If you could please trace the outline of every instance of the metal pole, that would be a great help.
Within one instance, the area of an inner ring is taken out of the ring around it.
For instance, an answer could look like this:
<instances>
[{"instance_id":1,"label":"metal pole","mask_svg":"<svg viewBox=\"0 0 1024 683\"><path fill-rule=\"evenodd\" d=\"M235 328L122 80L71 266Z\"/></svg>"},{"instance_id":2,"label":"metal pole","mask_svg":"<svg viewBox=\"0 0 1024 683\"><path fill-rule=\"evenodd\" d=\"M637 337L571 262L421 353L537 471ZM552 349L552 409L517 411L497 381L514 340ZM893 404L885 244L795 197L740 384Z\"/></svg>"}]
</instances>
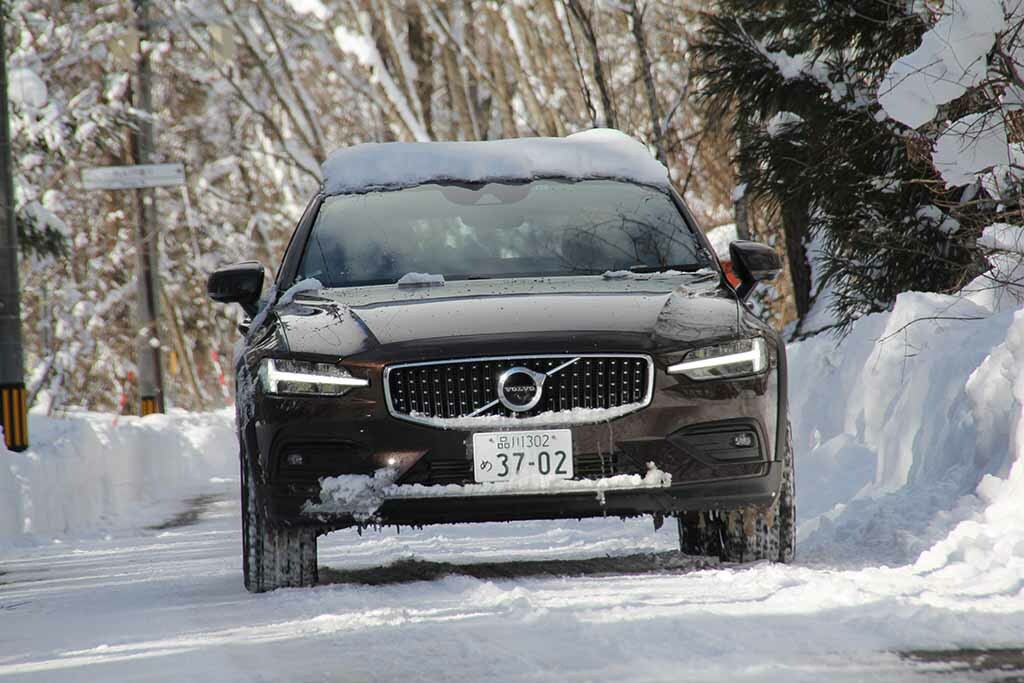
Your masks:
<instances>
[{"instance_id":1,"label":"metal pole","mask_svg":"<svg viewBox=\"0 0 1024 683\"><path fill-rule=\"evenodd\" d=\"M136 314L139 333L137 337L137 352L141 400L140 415L165 412L159 329L159 301L156 293L155 278L159 276L159 256L154 193L152 189L137 189L139 227L136 236L139 284ZM137 130L133 135L135 164L148 164L152 155L153 143L151 80L148 55L145 46L149 40L148 0L134 0L134 9L140 37L137 59L137 82L135 108L143 114L137 117Z\"/></svg>"},{"instance_id":2,"label":"metal pole","mask_svg":"<svg viewBox=\"0 0 1024 683\"><path fill-rule=\"evenodd\" d=\"M5 33L8 8L6 3L0 3L0 420L7 448L16 451L24 450L28 445L27 409L23 370L18 261L18 234L15 222L7 82Z\"/></svg>"}]
</instances>

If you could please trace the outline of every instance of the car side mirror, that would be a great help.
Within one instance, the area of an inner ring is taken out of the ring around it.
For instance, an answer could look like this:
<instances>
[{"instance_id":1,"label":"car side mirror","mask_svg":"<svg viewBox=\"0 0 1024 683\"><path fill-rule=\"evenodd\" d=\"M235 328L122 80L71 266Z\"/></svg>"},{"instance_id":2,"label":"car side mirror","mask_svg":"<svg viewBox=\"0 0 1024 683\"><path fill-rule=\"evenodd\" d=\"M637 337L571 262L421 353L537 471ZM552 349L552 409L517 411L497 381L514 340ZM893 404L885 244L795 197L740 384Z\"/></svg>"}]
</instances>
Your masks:
<instances>
[{"instance_id":1,"label":"car side mirror","mask_svg":"<svg viewBox=\"0 0 1024 683\"><path fill-rule=\"evenodd\" d=\"M730 242L729 249L733 268L740 282L737 292L742 300L746 300L759 282L771 280L778 276L782 269L781 261L774 249L766 245L750 241L741 240Z\"/></svg>"},{"instance_id":2,"label":"car side mirror","mask_svg":"<svg viewBox=\"0 0 1024 683\"><path fill-rule=\"evenodd\" d=\"M207 285L207 292L211 299L220 303L239 303L248 316L253 317L258 311L258 304L264 281L264 267L257 261L247 261L220 268L210 275Z\"/></svg>"}]
</instances>

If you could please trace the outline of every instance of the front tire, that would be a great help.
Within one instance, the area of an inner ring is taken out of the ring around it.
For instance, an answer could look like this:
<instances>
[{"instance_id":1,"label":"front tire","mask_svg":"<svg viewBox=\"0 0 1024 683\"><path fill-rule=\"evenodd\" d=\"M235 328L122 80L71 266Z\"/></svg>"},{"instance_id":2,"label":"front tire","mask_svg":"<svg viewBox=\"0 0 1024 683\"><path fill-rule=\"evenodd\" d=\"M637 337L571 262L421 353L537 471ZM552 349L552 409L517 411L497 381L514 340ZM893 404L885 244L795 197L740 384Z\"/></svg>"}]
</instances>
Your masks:
<instances>
[{"instance_id":1,"label":"front tire","mask_svg":"<svg viewBox=\"0 0 1024 683\"><path fill-rule=\"evenodd\" d=\"M315 529L276 525L267 517L265 507L257 496L253 466L243 453L241 465L241 507L243 550L243 569L245 588L251 592L260 593L284 587L307 587L315 585L318 580L317 555L317 534Z\"/></svg>"},{"instance_id":2,"label":"front tire","mask_svg":"<svg viewBox=\"0 0 1024 683\"><path fill-rule=\"evenodd\" d=\"M784 563L792 562L795 552L795 491L791 428L787 422L786 446L782 459L782 483L776 500L768 507L750 506L736 510L691 512L680 513L677 517L681 552L691 555L716 556L726 562L749 562L761 560Z\"/></svg>"}]
</instances>

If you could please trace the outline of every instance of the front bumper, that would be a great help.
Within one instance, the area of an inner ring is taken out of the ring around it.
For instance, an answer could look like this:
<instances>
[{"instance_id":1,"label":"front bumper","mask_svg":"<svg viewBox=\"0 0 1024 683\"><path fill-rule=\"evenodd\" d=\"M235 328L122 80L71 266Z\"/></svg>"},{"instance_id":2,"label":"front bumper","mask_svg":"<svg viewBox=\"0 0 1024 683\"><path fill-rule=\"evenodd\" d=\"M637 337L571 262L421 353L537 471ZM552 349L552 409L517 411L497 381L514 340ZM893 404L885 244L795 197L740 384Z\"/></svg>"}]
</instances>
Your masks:
<instances>
[{"instance_id":1,"label":"front bumper","mask_svg":"<svg viewBox=\"0 0 1024 683\"><path fill-rule=\"evenodd\" d=\"M404 497L385 500L375 515L374 523L382 525L418 525L460 523L517 521L536 519L577 519L606 516L630 517L645 514L671 514L687 510L728 509L751 505L767 506L773 503L781 485L782 463L773 462L763 465L763 474L733 479L687 483L663 487L641 487L605 490L595 486L593 490L550 493L519 493L512 495L501 495ZM356 525L362 523L349 515L311 515L299 513L279 497L271 507L274 518L288 523L307 525L325 525L336 528Z\"/></svg>"},{"instance_id":2,"label":"front bumper","mask_svg":"<svg viewBox=\"0 0 1024 683\"><path fill-rule=\"evenodd\" d=\"M701 384L659 371L655 375L654 399L648 407L607 422L550 426L572 428L578 478L598 480L593 489L507 495L493 490L483 495L435 495L386 499L374 515L373 523L401 525L638 515L771 504L779 489L780 471L777 461L780 391L774 371L761 377ZM321 478L347 474L370 474L384 467L399 471L398 484L444 485L472 481L472 432L482 430L442 429L399 420L388 413L377 381L367 388L336 399L257 396L256 416L245 431L247 453L258 454L262 474L259 493L271 517L280 523L333 529L367 523L344 513L304 513L306 503L319 501ZM647 462L672 475L672 486L604 490L599 479L624 474L645 474ZM720 452L721 435L737 428L757 433L757 447L749 453L727 457ZM290 454L303 454L301 467L288 465Z\"/></svg>"}]
</instances>

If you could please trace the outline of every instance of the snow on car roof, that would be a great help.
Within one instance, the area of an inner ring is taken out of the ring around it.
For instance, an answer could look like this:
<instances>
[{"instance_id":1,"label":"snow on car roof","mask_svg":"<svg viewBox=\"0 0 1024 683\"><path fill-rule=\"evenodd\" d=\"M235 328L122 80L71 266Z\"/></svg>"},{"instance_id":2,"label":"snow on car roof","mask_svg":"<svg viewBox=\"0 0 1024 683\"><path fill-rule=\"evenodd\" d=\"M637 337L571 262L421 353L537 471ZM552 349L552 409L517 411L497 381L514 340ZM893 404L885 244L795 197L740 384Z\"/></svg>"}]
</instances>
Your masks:
<instances>
[{"instance_id":1,"label":"snow on car roof","mask_svg":"<svg viewBox=\"0 0 1024 683\"><path fill-rule=\"evenodd\" d=\"M594 129L570 135L564 138L543 137L474 142L365 143L336 150L323 162L324 192L329 195L360 192L372 189L408 187L428 182L445 181L479 182L503 180L528 180L541 177L562 177L572 179L622 179L666 188L670 185L667 168L651 156L644 144L619 131L610 129Z\"/></svg>"}]
</instances>

